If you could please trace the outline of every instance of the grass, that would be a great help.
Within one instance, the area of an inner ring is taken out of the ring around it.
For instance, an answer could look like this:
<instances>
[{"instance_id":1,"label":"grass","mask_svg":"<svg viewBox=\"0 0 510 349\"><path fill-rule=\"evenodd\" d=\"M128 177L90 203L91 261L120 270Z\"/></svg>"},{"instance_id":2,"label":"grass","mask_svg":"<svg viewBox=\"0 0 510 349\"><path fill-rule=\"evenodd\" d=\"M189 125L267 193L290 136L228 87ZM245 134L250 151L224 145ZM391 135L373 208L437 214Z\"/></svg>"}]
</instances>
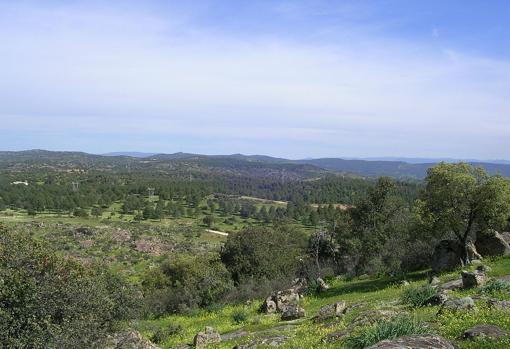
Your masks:
<instances>
[{"instance_id":1,"label":"grass","mask_svg":"<svg viewBox=\"0 0 510 349\"><path fill-rule=\"evenodd\" d=\"M428 305L433 297L437 295L437 290L429 284L423 285L425 286L409 287L404 289L400 298L402 303L409 305L413 307L422 307Z\"/></svg>"}]
</instances>

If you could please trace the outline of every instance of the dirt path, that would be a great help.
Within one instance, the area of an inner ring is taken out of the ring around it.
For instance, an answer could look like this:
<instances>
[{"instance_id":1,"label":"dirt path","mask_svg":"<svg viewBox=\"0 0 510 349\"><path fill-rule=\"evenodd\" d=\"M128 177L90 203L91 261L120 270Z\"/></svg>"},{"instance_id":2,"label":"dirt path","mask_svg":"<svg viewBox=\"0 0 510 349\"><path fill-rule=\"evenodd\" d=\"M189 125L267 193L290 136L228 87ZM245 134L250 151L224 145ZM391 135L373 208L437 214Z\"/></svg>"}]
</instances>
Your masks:
<instances>
[{"instance_id":1,"label":"dirt path","mask_svg":"<svg viewBox=\"0 0 510 349\"><path fill-rule=\"evenodd\" d=\"M207 232L223 236L228 236L229 234L224 232L208 229L206 229L206 233Z\"/></svg>"}]
</instances>

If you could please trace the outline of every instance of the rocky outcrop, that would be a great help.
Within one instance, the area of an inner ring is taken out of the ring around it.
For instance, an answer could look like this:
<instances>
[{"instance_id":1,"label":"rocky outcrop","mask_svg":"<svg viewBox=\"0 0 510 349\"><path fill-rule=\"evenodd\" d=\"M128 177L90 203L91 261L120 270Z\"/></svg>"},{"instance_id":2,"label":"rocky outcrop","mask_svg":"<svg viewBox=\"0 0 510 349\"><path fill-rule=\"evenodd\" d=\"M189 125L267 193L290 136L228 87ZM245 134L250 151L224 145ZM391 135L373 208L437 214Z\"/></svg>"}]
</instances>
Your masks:
<instances>
[{"instance_id":1,"label":"rocky outcrop","mask_svg":"<svg viewBox=\"0 0 510 349\"><path fill-rule=\"evenodd\" d=\"M199 332L194 338L194 342L193 343L196 349L202 349L206 348L208 344L217 343L221 342L221 337L220 335L214 328L210 327L205 327L205 329L203 332Z\"/></svg>"},{"instance_id":2,"label":"rocky outcrop","mask_svg":"<svg viewBox=\"0 0 510 349\"><path fill-rule=\"evenodd\" d=\"M430 334L423 334L417 335L405 336L394 339L382 341L374 345L369 347L368 349L402 349L406 348L419 349L454 349L454 346L449 342L443 338L439 336Z\"/></svg>"},{"instance_id":3,"label":"rocky outcrop","mask_svg":"<svg viewBox=\"0 0 510 349\"><path fill-rule=\"evenodd\" d=\"M487 279L486 274L483 272L477 270L473 272L463 271L461 273L463 288L467 289L470 288L478 287L482 286L486 283Z\"/></svg>"},{"instance_id":4,"label":"rocky outcrop","mask_svg":"<svg viewBox=\"0 0 510 349\"><path fill-rule=\"evenodd\" d=\"M497 256L510 255L510 247L509 242L505 240L504 236L493 230L478 234L475 244L478 251L484 256Z\"/></svg>"},{"instance_id":5,"label":"rocky outcrop","mask_svg":"<svg viewBox=\"0 0 510 349\"><path fill-rule=\"evenodd\" d=\"M445 271L451 271L458 267L462 265L462 257L464 253L464 247L459 241L455 240L442 240L435 248L432 258L432 267L433 271L437 273ZM481 257L476 250L474 245L471 242L468 246L468 254L470 259L477 259Z\"/></svg>"},{"instance_id":6,"label":"rocky outcrop","mask_svg":"<svg viewBox=\"0 0 510 349\"><path fill-rule=\"evenodd\" d=\"M473 327L469 329L464 332L462 337L465 339L476 339L477 337L494 339L498 339L506 337L510 334L495 325L487 324L481 324Z\"/></svg>"}]
</instances>

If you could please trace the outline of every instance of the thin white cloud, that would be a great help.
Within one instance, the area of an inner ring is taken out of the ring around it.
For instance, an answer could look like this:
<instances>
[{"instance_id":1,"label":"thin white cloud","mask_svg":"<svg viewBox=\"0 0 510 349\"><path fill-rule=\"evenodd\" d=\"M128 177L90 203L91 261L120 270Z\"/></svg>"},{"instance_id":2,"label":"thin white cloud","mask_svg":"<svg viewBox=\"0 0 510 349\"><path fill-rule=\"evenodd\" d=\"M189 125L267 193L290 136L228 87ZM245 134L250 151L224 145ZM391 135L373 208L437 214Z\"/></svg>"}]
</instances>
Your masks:
<instances>
[{"instance_id":1,"label":"thin white cloud","mask_svg":"<svg viewBox=\"0 0 510 349\"><path fill-rule=\"evenodd\" d=\"M510 62L484 57L478 57L453 49L359 34L353 27L348 41L322 42L298 41L283 36L231 35L195 25L191 13L114 11L103 8L42 8L9 6L0 21L0 114L4 130L39 132L61 130L118 134L167 134L202 138L217 135L239 143L243 137L251 147L256 146L248 140L284 140L289 144L304 141L311 148L300 156L321 155L433 155L503 157L510 143L502 133L510 130ZM297 16L300 9L282 8L288 15ZM280 150L280 155L290 155L295 147ZM489 137L494 139L493 144L479 143ZM425 154L418 142L428 144ZM264 152L254 148L251 153Z\"/></svg>"}]
</instances>

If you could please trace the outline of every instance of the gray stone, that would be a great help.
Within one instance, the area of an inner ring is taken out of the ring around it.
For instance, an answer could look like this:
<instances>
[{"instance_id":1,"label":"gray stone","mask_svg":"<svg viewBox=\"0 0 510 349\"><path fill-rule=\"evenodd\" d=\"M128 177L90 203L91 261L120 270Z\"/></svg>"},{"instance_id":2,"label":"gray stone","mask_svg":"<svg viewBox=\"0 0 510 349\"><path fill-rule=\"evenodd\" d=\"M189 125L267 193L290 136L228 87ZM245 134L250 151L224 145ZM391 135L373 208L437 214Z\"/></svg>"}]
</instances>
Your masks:
<instances>
[{"instance_id":1,"label":"gray stone","mask_svg":"<svg viewBox=\"0 0 510 349\"><path fill-rule=\"evenodd\" d=\"M267 298L266 299L262 305L262 311L267 314L272 314L276 312L277 310L276 302L274 301L272 296Z\"/></svg>"},{"instance_id":2,"label":"gray stone","mask_svg":"<svg viewBox=\"0 0 510 349\"><path fill-rule=\"evenodd\" d=\"M510 246L503 236L494 230L491 230L478 235L475 244L478 251L484 256L497 256L510 255Z\"/></svg>"},{"instance_id":3,"label":"gray stone","mask_svg":"<svg viewBox=\"0 0 510 349\"><path fill-rule=\"evenodd\" d=\"M334 343L339 341L342 340L350 335L352 331L352 329L345 329L343 330L337 331L327 334L322 340L323 343Z\"/></svg>"},{"instance_id":4,"label":"gray stone","mask_svg":"<svg viewBox=\"0 0 510 349\"><path fill-rule=\"evenodd\" d=\"M503 330L497 326L489 324L481 324L473 327L467 330L463 334L463 339L474 339L478 337L488 338L493 339L497 339L505 337L509 335L509 333Z\"/></svg>"},{"instance_id":5,"label":"gray stone","mask_svg":"<svg viewBox=\"0 0 510 349\"><path fill-rule=\"evenodd\" d=\"M128 332L117 333L107 339L105 344L100 347L107 349L159 349L159 347L143 337L142 337L140 333L136 331L126 331Z\"/></svg>"},{"instance_id":6,"label":"gray stone","mask_svg":"<svg viewBox=\"0 0 510 349\"><path fill-rule=\"evenodd\" d=\"M463 287L463 284L462 279L456 279L458 280L454 280L446 282L440 285L440 289L445 290L454 290L459 289Z\"/></svg>"},{"instance_id":7,"label":"gray stone","mask_svg":"<svg viewBox=\"0 0 510 349\"><path fill-rule=\"evenodd\" d=\"M434 272L452 271L453 270L462 264L462 258L463 248L461 244L456 240L443 240L435 247L432 259L432 268Z\"/></svg>"},{"instance_id":8,"label":"gray stone","mask_svg":"<svg viewBox=\"0 0 510 349\"><path fill-rule=\"evenodd\" d=\"M273 299L275 301L277 310L281 312L283 312L285 307L286 307L290 305L295 305L299 304L299 300L300 298L298 293L293 289L286 289L288 290L278 291Z\"/></svg>"},{"instance_id":9,"label":"gray stone","mask_svg":"<svg viewBox=\"0 0 510 349\"><path fill-rule=\"evenodd\" d=\"M470 310L474 310L475 308L475 304L472 298L470 297L463 297L465 298L452 299L448 300L444 303L442 308L440 309L440 313L444 311L450 311L454 312L457 311Z\"/></svg>"},{"instance_id":10,"label":"gray stone","mask_svg":"<svg viewBox=\"0 0 510 349\"><path fill-rule=\"evenodd\" d=\"M297 319L302 318L306 316L306 314L305 310L297 305L286 305L282 313L281 319L284 321L296 320Z\"/></svg>"},{"instance_id":11,"label":"gray stone","mask_svg":"<svg viewBox=\"0 0 510 349\"><path fill-rule=\"evenodd\" d=\"M440 277L434 276L430 278L429 284L432 286L437 286L441 284L441 282L439 278Z\"/></svg>"},{"instance_id":12,"label":"gray stone","mask_svg":"<svg viewBox=\"0 0 510 349\"><path fill-rule=\"evenodd\" d=\"M453 345L449 342L443 338L439 336L430 334L422 334L418 335L405 336L394 339L382 341L374 345L369 347L368 349L455 349Z\"/></svg>"},{"instance_id":13,"label":"gray stone","mask_svg":"<svg viewBox=\"0 0 510 349\"><path fill-rule=\"evenodd\" d=\"M487 273L493 270L492 269L492 268L486 265L482 265L484 264L477 266L476 270L480 272Z\"/></svg>"},{"instance_id":14,"label":"gray stone","mask_svg":"<svg viewBox=\"0 0 510 349\"><path fill-rule=\"evenodd\" d=\"M400 314L396 311L390 310L369 310L359 314L353 321L352 324L354 326L369 325L381 320L387 320L395 317Z\"/></svg>"},{"instance_id":15,"label":"gray stone","mask_svg":"<svg viewBox=\"0 0 510 349\"><path fill-rule=\"evenodd\" d=\"M485 273L483 272L477 271L473 272L463 271L461 272L463 288L467 289L470 288L483 286L486 282L487 278Z\"/></svg>"},{"instance_id":16,"label":"gray stone","mask_svg":"<svg viewBox=\"0 0 510 349\"><path fill-rule=\"evenodd\" d=\"M218 343L222 340L220 335L214 328L210 327L205 327L205 331L203 332L199 332L194 338L194 344L195 348L200 349L206 348L208 344L214 343Z\"/></svg>"},{"instance_id":17,"label":"gray stone","mask_svg":"<svg viewBox=\"0 0 510 349\"><path fill-rule=\"evenodd\" d=\"M255 339L247 343L243 344L236 345L233 349L255 349L259 347L260 346L268 346L275 347L283 345L289 338L288 336L278 335L280 336L275 336Z\"/></svg>"},{"instance_id":18,"label":"gray stone","mask_svg":"<svg viewBox=\"0 0 510 349\"><path fill-rule=\"evenodd\" d=\"M509 310L510 312L510 301L506 300L504 300L490 299L489 301L488 299L488 304L491 308L492 307L504 310Z\"/></svg>"},{"instance_id":19,"label":"gray stone","mask_svg":"<svg viewBox=\"0 0 510 349\"><path fill-rule=\"evenodd\" d=\"M338 301L340 302L334 302L336 303L326 305L320 308L315 318L314 319L315 322L319 322L338 317L342 316L345 312L347 308L346 302L342 301Z\"/></svg>"},{"instance_id":20,"label":"gray stone","mask_svg":"<svg viewBox=\"0 0 510 349\"><path fill-rule=\"evenodd\" d=\"M321 293L329 289L329 287L326 283L322 278L317 278L316 283L317 281L317 292Z\"/></svg>"},{"instance_id":21,"label":"gray stone","mask_svg":"<svg viewBox=\"0 0 510 349\"><path fill-rule=\"evenodd\" d=\"M244 330L239 330L235 331L223 334L220 336L221 340L221 341L225 341L237 338L245 337L250 335L250 333Z\"/></svg>"}]
</instances>

